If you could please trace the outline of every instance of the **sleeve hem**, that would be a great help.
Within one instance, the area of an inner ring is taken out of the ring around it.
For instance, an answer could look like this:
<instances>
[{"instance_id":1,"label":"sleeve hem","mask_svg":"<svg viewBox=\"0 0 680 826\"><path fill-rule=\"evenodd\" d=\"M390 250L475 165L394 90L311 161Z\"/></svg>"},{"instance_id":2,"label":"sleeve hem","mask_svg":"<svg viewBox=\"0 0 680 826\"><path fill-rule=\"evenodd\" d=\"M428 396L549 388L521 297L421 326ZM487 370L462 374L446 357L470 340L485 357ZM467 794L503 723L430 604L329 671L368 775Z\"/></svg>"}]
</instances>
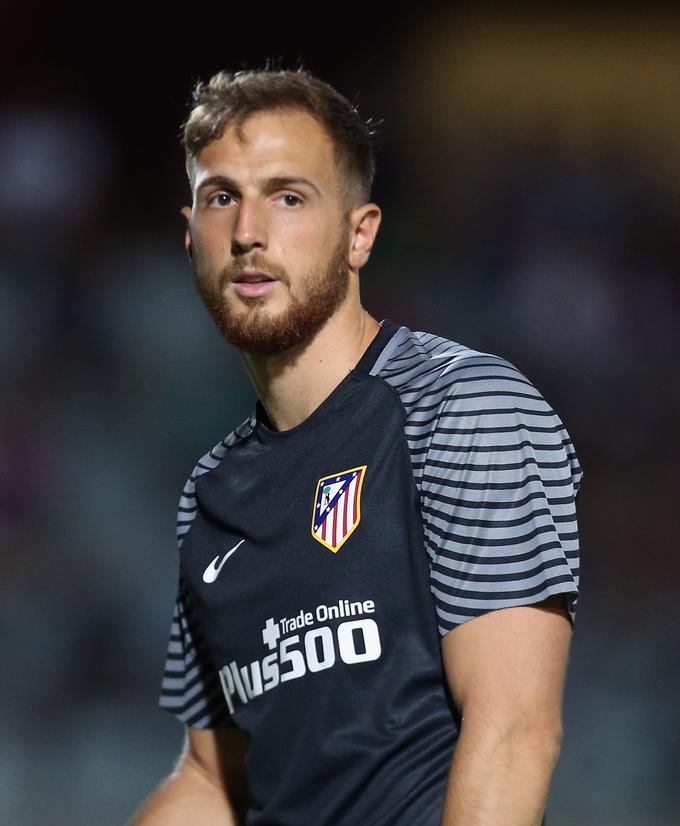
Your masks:
<instances>
[{"instance_id":1,"label":"sleeve hem","mask_svg":"<svg viewBox=\"0 0 680 826\"><path fill-rule=\"evenodd\" d=\"M567 615L573 629L575 618L575 612L578 595L578 591L573 584L564 583L554 585L534 595L524 598L520 601L509 600L504 603L499 601L471 614L458 622L446 620L441 615L441 610L438 614L438 629L441 640L451 631L471 620L489 613L507 608L535 605L542 602L552 596L563 594L566 598Z\"/></svg>"}]
</instances>

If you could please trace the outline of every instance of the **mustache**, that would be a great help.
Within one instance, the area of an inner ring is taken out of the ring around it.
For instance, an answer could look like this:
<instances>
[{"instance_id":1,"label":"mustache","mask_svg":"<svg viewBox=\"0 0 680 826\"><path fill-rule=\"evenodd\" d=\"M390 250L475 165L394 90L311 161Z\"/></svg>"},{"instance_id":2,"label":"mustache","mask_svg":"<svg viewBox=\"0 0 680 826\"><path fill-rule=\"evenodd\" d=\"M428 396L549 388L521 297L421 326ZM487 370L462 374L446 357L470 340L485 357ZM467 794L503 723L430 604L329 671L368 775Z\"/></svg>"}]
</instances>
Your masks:
<instances>
[{"instance_id":1,"label":"mustache","mask_svg":"<svg viewBox=\"0 0 680 826\"><path fill-rule=\"evenodd\" d=\"M288 283L288 277L286 271L281 267L272 264L261 257L255 256L249 260L241 259L235 260L223 268L221 275L222 282L231 281L235 279L244 269L257 270L270 277L275 278L285 283Z\"/></svg>"}]
</instances>

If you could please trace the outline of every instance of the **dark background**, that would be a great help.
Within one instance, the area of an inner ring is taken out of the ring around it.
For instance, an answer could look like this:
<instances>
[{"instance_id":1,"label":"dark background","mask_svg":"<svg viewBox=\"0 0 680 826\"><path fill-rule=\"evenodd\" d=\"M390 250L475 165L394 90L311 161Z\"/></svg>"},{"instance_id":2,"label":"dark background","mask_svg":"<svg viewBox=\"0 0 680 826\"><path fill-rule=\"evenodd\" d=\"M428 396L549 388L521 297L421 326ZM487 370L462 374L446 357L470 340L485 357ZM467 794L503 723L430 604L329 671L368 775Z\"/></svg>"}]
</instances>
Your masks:
<instances>
[{"instance_id":1,"label":"dark background","mask_svg":"<svg viewBox=\"0 0 680 826\"><path fill-rule=\"evenodd\" d=\"M0 623L3 643L0 820L8 824L121 825L170 768L181 747L182 726L156 705L176 583L175 510L180 489L198 458L248 415L256 399L235 352L223 343L196 295L182 243L183 220L178 212L189 196L178 137L192 85L222 68L256 68L273 58L285 69L303 65L336 87L381 126L375 195L384 219L370 263L361 273L364 304L372 314L504 356L534 380L569 429L585 474L578 504L582 544L581 588L565 697L565 739L548 806L550 826L671 826L679 811L678 457L680 314L680 17L650 6L638 11L503 12L492 6L416 3L411 13L350 4L311 9L193 2L176 13L161 5L86 6L6 2L0 8L0 366L4 389L0 417L0 514L3 542Z\"/></svg>"}]
</instances>

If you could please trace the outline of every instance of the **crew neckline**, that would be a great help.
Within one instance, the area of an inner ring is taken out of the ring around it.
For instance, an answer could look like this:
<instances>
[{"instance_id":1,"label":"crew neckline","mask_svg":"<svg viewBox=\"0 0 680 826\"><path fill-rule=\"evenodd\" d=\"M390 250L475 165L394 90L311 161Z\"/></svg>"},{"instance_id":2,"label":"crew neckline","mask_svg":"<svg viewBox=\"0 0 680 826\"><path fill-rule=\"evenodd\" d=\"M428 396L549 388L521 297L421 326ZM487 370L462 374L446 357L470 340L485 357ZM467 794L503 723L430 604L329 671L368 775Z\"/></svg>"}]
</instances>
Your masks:
<instances>
[{"instance_id":1,"label":"crew neckline","mask_svg":"<svg viewBox=\"0 0 680 826\"><path fill-rule=\"evenodd\" d=\"M356 373L368 374L388 342L398 330L399 326L387 318L380 321L380 328L371 342L357 363L322 402L301 422L293 427L281 431L273 429L265 409L258 396L255 406L255 427L260 433L272 438L280 438L292 436L312 426L322 414L342 393Z\"/></svg>"}]
</instances>

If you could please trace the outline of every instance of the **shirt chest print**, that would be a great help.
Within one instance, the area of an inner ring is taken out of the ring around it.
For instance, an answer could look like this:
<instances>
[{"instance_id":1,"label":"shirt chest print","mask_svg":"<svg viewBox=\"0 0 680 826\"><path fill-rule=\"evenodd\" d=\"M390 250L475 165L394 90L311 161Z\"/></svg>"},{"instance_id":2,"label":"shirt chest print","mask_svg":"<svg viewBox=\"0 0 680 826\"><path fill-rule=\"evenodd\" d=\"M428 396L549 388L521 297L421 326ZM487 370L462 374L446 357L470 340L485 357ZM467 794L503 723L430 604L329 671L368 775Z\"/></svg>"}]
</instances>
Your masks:
<instances>
[{"instance_id":1,"label":"shirt chest print","mask_svg":"<svg viewBox=\"0 0 680 826\"><path fill-rule=\"evenodd\" d=\"M334 553L338 551L359 524L361 517L361 493L367 465L363 465L331 474L318 480L312 512L311 533L314 539Z\"/></svg>"}]
</instances>

